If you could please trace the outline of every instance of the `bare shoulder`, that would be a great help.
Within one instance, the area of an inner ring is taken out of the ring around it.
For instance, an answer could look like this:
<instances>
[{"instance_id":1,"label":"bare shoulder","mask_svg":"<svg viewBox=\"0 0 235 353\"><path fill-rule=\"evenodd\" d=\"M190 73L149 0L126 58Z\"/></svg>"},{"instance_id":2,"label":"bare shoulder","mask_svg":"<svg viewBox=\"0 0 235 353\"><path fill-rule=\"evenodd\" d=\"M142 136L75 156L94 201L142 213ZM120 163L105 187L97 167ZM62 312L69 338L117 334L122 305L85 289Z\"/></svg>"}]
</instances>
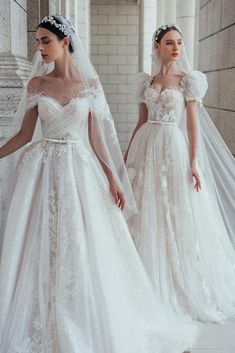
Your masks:
<instances>
[{"instance_id":1,"label":"bare shoulder","mask_svg":"<svg viewBox=\"0 0 235 353\"><path fill-rule=\"evenodd\" d=\"M27 87L28 92L38 92L40 89L42 78L43 77L37 76L34 77L29 80Z\"/></svg>"}]
</instances>

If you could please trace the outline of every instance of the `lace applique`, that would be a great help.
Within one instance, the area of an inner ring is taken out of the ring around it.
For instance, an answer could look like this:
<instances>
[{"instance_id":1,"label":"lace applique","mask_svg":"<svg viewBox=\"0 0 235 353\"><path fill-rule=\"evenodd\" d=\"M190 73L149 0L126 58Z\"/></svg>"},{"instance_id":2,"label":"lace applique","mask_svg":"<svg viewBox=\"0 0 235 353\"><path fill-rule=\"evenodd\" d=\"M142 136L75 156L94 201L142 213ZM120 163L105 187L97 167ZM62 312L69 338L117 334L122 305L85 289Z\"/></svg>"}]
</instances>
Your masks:
<instances>
[{"instance_id":1,"label":"lace applique","mask_svg":"<svg viewBox=\"0 0 235 353\"><path fill-rule=\"evenodd\" d=\"M31 108L37 104L38 97L42 96L49 97L54 100L63 107L69 105L71 101L77 99L91 96L96 97L102 94L100 88L96 82L92 82L90 86L86 87L79 85L69 88L57 87L57 89L52 90L48 88L44 88L40 86L40 78L34 77L29 83L27 88L26 99L26 109Z\"/></svg>"},{"instance_id":2,"label":"lace applique","mask_svg":"<svg viewBox=\"0 0 235 353\"><path fill-rule=\"evenodd\" d=\"M182 94L180 89L172 88L168 88L159 93L155 88L150 87L146 88L144 94L145 98L145 102L147 106L148 110L148 120L155 120L160 122L177 123L177 121L181 115L182 108L184 107L182 100Z\"/></svg>"},{"instance_id":3,"label":"lace applique","mask_svg":"<svg viewBox=\"0 0 235 353\"><path fill-rule=\"evenodd\" d=\"M88 149L87 149L82 141L78 141L74 143L64 142L66 143L60 142L62 143L55 143L51 141L42 140L39 142L37 142L29 146L24 153L20 160L19 165L20 166L21 166L26 163L31 159L34 158L34 157L37 152L41 152L42 154L42 161L43 163L47 162L48 158L52 157L54 155L59 158L64 155L71 153L71 150L77 152L84 162L89 163L91 156L91 155Z\"/></svg>"}]
</instances>

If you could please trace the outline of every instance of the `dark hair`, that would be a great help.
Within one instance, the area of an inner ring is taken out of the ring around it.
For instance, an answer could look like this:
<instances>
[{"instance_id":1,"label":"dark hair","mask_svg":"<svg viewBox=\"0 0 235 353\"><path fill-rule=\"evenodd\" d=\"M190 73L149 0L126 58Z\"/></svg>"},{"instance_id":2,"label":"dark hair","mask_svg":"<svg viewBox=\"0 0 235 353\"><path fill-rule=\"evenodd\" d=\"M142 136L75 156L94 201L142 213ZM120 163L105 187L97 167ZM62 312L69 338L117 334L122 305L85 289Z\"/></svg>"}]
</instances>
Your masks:
<instances>
[{"instance_id":1,"label":"dark hair","mask_svg":"<svg viewBox=\"0 0 235 353\"><path fill-rule=\"evenodd\" d=\"M39 28L44 28L55 34L60 41L64 39L64 38L68 36L66 35L58 28L54 25L48 21L43 21L37 26L37 30ZM54 21L58 24L61 24L57 17L53 16L52 15ZM73 53L73 48L70 42L69 45L69 52L72 53Z\"/></svg>"},{"instance_id":2,"label":"dark hair","mask_svg":"<svg viewBox=\"0 0 235 353\"><path fill-rule=\"evenodd\" d=\"M169 32L173 30L177 31L180 35L182 35L178 27L174 25L166 25L161 27L156 31L155 38L155 42L160 43L161 40L164 35Z\"/></svg>"}]
</instances>

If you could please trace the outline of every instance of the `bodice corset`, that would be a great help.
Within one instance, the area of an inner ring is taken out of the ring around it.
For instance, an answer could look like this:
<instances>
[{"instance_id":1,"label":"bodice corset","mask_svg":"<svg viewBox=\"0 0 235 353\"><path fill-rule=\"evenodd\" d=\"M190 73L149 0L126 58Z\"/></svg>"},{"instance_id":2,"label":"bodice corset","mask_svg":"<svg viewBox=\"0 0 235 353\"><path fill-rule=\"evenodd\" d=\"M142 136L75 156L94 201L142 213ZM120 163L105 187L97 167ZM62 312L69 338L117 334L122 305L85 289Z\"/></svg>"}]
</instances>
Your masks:
<instances>
[{"instance_id":1,"label":"bodice corset","mask_svg":"<svg viewBox=\"0 0 235 353\"><path fill-rule=\"evenodd\" d=\"M87 125L89 112L89 99L85 97L74 98L69 101L69 103L63 106L57 101L53 98L48 96L38 96L38 109L41 126L44 139L45 138L53 138L62 139L79 140L83 137L84 129L87 129Z\"/></svg>"},{"instance_id":2,"label":"bodice corset","mask_svg":"<svg viewBox=\"0 0 235 353\"><path fill-rule=\"evenodd\" d=\"M177 124L182 116L184 109L185 104L184 97L180 89L174 88L167 88L160 92L150 86L146 88L144 94L145 102L148 109L148 120L153 122L155 121L160 123L164 123Z\"/></svg>"}]
</instances>

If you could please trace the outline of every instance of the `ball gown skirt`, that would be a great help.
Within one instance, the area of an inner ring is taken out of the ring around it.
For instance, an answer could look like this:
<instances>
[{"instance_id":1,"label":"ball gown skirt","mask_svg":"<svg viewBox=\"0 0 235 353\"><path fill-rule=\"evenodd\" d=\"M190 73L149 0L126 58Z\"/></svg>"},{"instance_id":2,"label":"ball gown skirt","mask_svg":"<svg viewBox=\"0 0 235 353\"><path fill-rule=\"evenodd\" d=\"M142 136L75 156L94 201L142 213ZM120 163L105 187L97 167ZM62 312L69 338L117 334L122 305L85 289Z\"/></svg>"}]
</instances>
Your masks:
<instances>
[{"instance_id":1,"label":"ball gown skirt","mask_svg":"<svg viewBox=\"0 0 235 353\"><path fill-rule=\"evenodd\" d=\"M157 295L177 313L188 313L193 319L205 322L220 322L235 318L235 254L222 219L218 203L211 193L199 164L198 169L203 189L197 193L190 175L188 146L184 134L178 125L180 120L184 115L186 91L175 89L166 90L161 93L150 87L149 78L148 82L144 89L144 99L149 111L149 121L142 125L135 135L129 150L127 165L138 209L138 214L129 219L128 224L134 241L146 270L152 281ZM192 101L198 97L191 96ZM192 87L190 93L195 91Z\"/></svg>"},{"instance_id":2,"label":"ball gown skirt","mask_svg":"<svg viewBox=\"0 0 235 353\"><path fill-rule=\"evenodd\" d=\"M187 317L174 315L155 294L133 243L122 213L115 204L110 193L108 183L100 164L93 151L88 145L87 133L81 133L82 129L74 129L74 121L70 115L66 123L67 130L80 132L80 136L72 136L70 141L58 139L59 130L54 138L47 132L45 138L40 141L29 145L19 161L14 189L6 223L4 242L2 253L0 280L0 311L1 353L181 353L195 340L196 328ZM42 97L38 103L40 116L48 120L42 122L45 131L49 120L53 122L65 119L68 113L67 109ZM83 113L83 118L78 121L87 131L87 105L83 103L85 98L72 103L71 109L74 115ZM66 128L61 124L63 133Z\"/></svg>"}]
</instances>

